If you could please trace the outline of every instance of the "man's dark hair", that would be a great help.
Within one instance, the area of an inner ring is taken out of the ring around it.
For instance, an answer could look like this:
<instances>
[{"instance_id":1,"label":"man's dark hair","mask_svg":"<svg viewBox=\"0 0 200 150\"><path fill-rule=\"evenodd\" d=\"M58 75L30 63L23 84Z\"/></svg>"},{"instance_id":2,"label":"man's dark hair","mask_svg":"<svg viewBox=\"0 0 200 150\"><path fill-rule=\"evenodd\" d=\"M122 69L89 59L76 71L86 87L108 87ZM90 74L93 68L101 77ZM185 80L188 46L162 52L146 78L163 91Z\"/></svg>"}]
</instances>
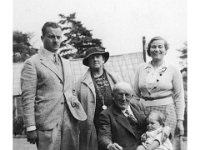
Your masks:
<instances>
[{"instance_id":1,"label":"man's dark hair","mask_svg":"<svg viewBox=\"0 0 200 150\"><path fill-rule=\"evenodd\" d=\"M46 33L46 29L49 27L55 28L59 28L62 29L60 25L58 23L52 22L47 22L43 25L42 30L42 35L45 35Z\"/></svg>"}]
</instances>

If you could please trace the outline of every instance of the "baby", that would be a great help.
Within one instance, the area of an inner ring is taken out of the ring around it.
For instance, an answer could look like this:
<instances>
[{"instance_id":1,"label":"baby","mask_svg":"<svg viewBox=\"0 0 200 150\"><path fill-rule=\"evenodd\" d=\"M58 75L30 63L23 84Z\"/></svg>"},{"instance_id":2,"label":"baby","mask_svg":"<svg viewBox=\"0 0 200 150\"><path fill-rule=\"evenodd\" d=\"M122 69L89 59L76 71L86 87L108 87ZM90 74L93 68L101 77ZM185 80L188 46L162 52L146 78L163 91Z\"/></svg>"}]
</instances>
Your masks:
<instances>
[{"instance_id":1,"label":"baby","mask_svg":"<svg viewBox=\"0 0 200 150\"><path fill-rule=\"evenodd\" d=\"M139 145L136 150L173 150L173 146L168 137L169 137L171 129L167 126L165 126L165 117L161 112L157 111L152 111L147 118L148 125L147 128L148 131L141 136L142 144L143 145Z\"/></svg>"}]
</instances>

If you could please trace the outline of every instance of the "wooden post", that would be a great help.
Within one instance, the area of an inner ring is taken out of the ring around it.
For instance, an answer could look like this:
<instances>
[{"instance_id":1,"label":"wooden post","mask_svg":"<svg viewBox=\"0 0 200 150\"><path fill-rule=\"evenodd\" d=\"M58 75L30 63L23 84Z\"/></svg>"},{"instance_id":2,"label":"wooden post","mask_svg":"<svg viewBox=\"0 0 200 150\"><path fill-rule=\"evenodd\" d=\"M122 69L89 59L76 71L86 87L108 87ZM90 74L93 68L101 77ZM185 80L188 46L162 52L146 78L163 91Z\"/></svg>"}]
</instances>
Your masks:
<instances>
[{"instance_id":1,"label":"wooden post","mask_svg":"<svg viewBox=\"0 0 200 150\"><path fill-rule=\"evenodd\" d=\"M143 51L143 57L145 63L146 61L146 40L145 36L142 37Z\"/></svg>"}]
</instances>

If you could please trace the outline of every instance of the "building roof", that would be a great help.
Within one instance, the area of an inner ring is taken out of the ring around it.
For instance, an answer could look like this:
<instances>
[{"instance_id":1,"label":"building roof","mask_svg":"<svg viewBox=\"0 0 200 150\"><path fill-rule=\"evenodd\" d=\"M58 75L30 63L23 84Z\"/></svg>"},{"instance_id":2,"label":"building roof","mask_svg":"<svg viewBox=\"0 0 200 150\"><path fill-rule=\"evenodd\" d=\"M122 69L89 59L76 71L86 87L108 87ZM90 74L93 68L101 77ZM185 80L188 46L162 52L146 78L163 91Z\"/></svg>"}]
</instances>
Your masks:
<instances>
[{"instance_id":1,"label":"building roof","mask_svg":"<svg viewBox=\"0 0 200 150\"><path fill-rule=\"evenodd\" d=\"M109 60L106 62L105 67L107 69L111 71L113 71L119 74L123 79L123 80L128 82L132 84L130 85L133 85L135 73L135 71L137 67L140 63L144 62L143 58L143 54L142 52L138 52L136 53L132 53L120 55L110 56ZM20 81L20 77L22 66L23 68L23 63L14 63L13 66L13 96L21 95ZM73 59L69 61L71 61L75 76L75 80L77 81L86 71L89 68L82 64L82 59Z\"/></svg>"}]
</instances>

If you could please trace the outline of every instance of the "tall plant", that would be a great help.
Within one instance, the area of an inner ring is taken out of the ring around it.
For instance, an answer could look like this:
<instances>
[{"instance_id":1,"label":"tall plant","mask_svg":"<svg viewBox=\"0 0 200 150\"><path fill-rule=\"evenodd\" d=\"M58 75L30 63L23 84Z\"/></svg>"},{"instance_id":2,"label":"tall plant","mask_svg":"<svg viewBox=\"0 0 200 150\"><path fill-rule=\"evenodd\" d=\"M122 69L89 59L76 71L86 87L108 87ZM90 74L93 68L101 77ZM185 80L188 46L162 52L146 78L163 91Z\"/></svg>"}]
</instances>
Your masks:
<instances>
[{"instance_id":1,"label":"tall plant","mask_svg":"<svg viewBox=\"0 0 200 150\"><path fill-rule=\"evenodd\" d=\"M64 14L59 14L59 16L61 19L59 22L59 23L62 27L62 29L64 33L65 38L62 42L61 45L61 49L60 53L63 57L67 58L71 57L76 58L80 58L84 57L85 53L89 47L98 46L103 47L102 44L101 40L96 38L93 38L93 36L91 32L93 30L89 30L85 27L83 25L81 22L81 21L76 20L76 15L77 14L73 13L68 16L62 15Z\"/></svg>"},{"instance_id":2,"label":"tall plant","mask_svg":"<svg viewBox=\"0 0 200 150\"><path fill-rule=\"evenodd\" d=\"M37 52L37 49L33 48L30 43L30 39L32 38L32 33L23 33L20 31L14 31L13 34L13 62L22 62L24 61L31 56Z\"/></svg>"}]
</instances>

